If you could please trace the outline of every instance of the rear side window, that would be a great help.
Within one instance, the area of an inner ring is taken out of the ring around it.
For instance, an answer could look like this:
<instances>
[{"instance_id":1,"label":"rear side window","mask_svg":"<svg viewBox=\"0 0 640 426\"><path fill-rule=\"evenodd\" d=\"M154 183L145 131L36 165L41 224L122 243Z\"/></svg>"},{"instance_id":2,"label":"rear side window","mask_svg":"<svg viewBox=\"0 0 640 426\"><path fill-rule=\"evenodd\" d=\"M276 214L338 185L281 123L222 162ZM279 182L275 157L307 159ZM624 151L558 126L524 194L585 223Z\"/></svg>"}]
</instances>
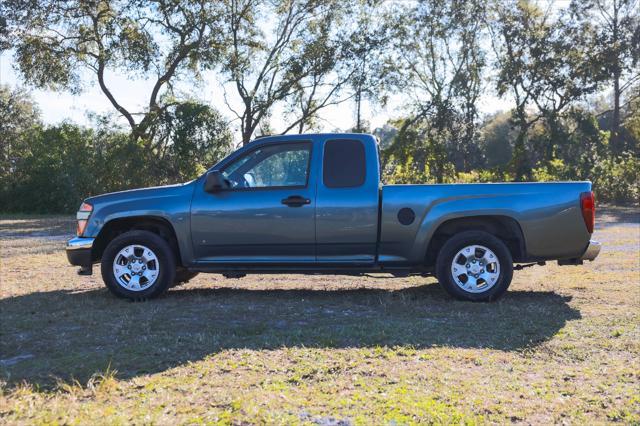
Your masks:
<instances>
[{"instance_id":1,"label":"rear side window","mask_svg":"<svg viewBox=\"0 0 640 426\"><path fill-rule=\"evenodd\" d=\"M323 169L323 182L326 187L331 188L338 188L357 187L362 185L365 181L366 172L365 151L364 146L361 141L350 139L327 141L324 148Z\"/></svg>"}]
</instances>

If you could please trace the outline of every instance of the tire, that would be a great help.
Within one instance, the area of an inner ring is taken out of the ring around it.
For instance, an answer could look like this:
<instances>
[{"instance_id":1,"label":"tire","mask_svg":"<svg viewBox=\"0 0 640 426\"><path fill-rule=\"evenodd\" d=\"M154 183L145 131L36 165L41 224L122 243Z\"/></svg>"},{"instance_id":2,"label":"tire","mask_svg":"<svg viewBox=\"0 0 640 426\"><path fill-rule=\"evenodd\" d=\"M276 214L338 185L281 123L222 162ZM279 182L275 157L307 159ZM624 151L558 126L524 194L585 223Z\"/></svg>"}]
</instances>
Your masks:
<instances>
[{"instance_id":1,"label":"tire","mask_svg":"<svg viewBox=\"0 0 640 426\"><path fill-rule=\"evenodd\" d=\"M103 280L107 288L116 296L133 300L145 300L159 296L174 282L176 273L176 265L175 256L169 244L158 235L148 231L129 231L114 238L107 246L102 256L101 269Z\"/></svg>"},{"instance_id":2,"label":"tire","mask_svg":"<svg viewBox=\"0 0 640 426\"><path fill-rule=\"evenodd\" d=\"M171 287L175 287L184 284L188 283L188 282L199 274L198 272L192 272L186 269L182 268L177 268L174 281Z\"/></svg>"},{"instance_id":3,"label":"tire","mask_svg":"<svg viewBox=\"0 0 640 426\"><path fill-rule=\"evenodd\" d=\"M511 282L513 273L513 260L509 250L503 241L484 231L465 231L451 237L440 249L436 262L436 275L439 282L447 293L456 298L462 300L479 302L494 301L503 295L507 290Z\"/></svg>"}]
</instances>

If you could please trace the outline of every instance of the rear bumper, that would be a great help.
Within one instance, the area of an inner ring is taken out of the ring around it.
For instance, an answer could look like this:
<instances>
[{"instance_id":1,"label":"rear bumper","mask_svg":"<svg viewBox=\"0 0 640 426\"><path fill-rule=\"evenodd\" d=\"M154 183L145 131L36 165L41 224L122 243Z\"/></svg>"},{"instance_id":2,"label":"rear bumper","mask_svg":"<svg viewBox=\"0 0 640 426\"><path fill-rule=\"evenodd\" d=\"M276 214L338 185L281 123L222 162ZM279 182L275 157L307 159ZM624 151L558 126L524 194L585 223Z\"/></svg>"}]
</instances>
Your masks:
<instances>
[{"instance_id":1,"label":"rear bumper","mask_svg":"<svg viewBox=\"0 0 640 426\"><path fill-rule=\"evenodd\" d=\"M586 250L581 257L580 260L586 260L593 261L599 254L601 248L601 244L598 242L594 240L590 240L588 246Z\"/></svg>"},{"instance_id":2,"label":"rear bumper","mask_svg":"<svg viewBox=\"0 0 640 426\"><path fill-rule=\"evenodd\" d=\"M68 261L72 265L81 267L79 274L91 274L92 266L92 247L95 239L93 238L75 237L68 241L66 247L66 253Z\"/></svg>"},{"instance_id":3,"label":"rear bumper","mask_svg":"<svg viewBox=\"0 0 640 426\"><path fill-rule=\"evenodd\" d=\"M558 260L558 264L562 266L565 265L582 265L586 261L594 261L599 254L602 245L598 242L591 239L585 251L580 257L576 258L562 259Z\"/></svg>"}]
</instances>

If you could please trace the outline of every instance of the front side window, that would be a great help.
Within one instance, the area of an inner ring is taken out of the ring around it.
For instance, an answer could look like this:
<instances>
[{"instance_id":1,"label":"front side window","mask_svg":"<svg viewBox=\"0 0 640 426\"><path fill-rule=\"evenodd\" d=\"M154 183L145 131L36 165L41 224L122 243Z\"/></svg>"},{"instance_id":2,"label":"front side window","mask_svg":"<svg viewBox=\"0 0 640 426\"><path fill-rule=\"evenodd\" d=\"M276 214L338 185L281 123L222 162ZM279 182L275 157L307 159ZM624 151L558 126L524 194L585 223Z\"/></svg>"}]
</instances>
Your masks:
<instances>
[{"instance_id":1,"label":"front side window","mask_svg":"<svg viewBox=\"0 0 640 426\"><path fill-rule=\"evenodd\" d=\"M311 147L310 143L291 143L287 144L266 146L252 151L237 159L224 168L222 172L225 178L228 179L232 188L303 187L307 185Z\"/></svg>"}]
</instances>

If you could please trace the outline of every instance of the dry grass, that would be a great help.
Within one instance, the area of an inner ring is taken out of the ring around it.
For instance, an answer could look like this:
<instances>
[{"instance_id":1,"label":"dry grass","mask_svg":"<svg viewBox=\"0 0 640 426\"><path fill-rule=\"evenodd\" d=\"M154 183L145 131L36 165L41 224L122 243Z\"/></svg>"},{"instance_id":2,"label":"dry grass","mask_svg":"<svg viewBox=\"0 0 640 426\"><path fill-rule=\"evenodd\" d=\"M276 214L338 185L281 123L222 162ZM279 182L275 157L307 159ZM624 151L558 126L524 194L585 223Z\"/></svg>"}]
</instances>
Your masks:
<instances>
[{"instance_id":1,"label":"dry grass","mask_svg":"<svg viewBox=\"0 0 640 426\"><path fill-rule=\"evenodd\" d=\"M600 423L609 422L640 423L640 228L636 209L611 208L600 214L596 235L606 246L596 262L580 267L539 267L517 272L509 294L496 304L460 303L447 298L432 278L389 279L299 276L254 276L228 281L216 275L201 275L188 285L171 290L166 297L143 304L116 300L105 291L97 268L93 277L79 277L67 263L62 248L65 234L72 233L74 222L68 218L0 217L0 422L24 424L213 423L403 424L420 422L443 423Z\"/></svg>"}]
</instances>

